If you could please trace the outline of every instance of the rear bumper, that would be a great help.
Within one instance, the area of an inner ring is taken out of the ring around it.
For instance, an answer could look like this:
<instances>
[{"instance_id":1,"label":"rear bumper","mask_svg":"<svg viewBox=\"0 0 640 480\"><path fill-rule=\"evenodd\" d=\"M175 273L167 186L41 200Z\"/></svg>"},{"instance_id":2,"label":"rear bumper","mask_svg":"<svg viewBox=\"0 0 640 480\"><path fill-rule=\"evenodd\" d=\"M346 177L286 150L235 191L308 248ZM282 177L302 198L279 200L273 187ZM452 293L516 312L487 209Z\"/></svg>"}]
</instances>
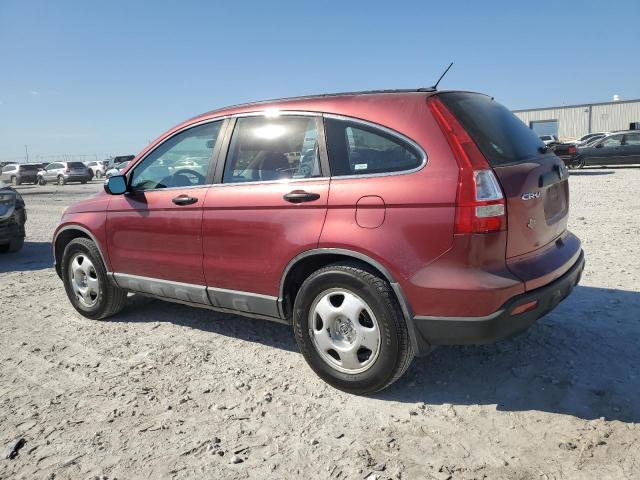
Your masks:
<instances>
[{"instance_id":1,"label":"rear bumper","mask_svg":"<svg viewBox=\"0 0 640 480\"><path fill-rule=\"evenodd\" d=\"M413 318L415 329L427 345L453 345L486 344L514 336L526 330L537 320L555 308L562 300L568 296L580 280L585 263L583 252L570 269L559 278L546 285L516 296L505 303L499 311L484 317L433 317L417 316ZM536 300L538 302L535 308L520 314L512 314L512 309Z\"/></svg>"}]
</instances>

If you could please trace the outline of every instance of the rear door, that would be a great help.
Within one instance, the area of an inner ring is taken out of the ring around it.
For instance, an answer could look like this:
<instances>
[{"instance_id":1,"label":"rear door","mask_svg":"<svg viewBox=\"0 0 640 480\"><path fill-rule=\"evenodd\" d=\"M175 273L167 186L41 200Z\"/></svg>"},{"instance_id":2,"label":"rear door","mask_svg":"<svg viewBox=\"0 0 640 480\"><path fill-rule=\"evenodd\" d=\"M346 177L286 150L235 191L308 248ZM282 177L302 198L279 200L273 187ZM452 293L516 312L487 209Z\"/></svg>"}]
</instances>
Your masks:
<instances>
[{"instance_id":1,"label":"rear door","mask_svg":"<svg viewBox=\"0 0 640 480\"><path fill-rule=\"evenodd\" d=\"M624 134L616 134L606 137L601 141L595 143L589 151L586 164L597 165L608 165L624 163L624 157L623 144Z\"/></svg>"},{"instance_id":2,"label":"rear door","mask_svg":"<svg viewBox=\"0 0 640 480\"><path fill-rule=\"evenodd\" d=\"M218 306L277 317L277 299L281 275L289 261L299 253L317 246L326 213L329 186L320 115L285 115L277 116L250 116L237 118L225 154L226 162L218 162L215 185L209 190L204 206L203 223L204 273L213 300Z\"/></svg>"},{"instance_id":3,"label":"rear door","mask_svg":"<svg viewBox=\"0 0 640 480\"><path fill-rule=\"evenodd\" d=\"M159 285L147 279L159 279L175 283L162 283L166 287L161 293L168 297L179 291L176 283L204 286L204 277L202 267L202 209L212 178L210 164L223 124L222 120L185 129L167 139L134 166L127 174L130 191L124 195L112 197L108 207L107 226L107 241L110 259L117 282L133 290L146 291ZM182 290L188 298L175 297L184 300L206 303L205 297L190 298L189 294L193 289L183 284ZM185 169L179 166L186 159L192 160L194 166ZM140 280L134 277L147 277Z\"/></svg>"},{"instance_id":4,"label":"rear door","mask_svg":"<svg viewBox=\"0 0 640 480\"><path fill-rule=\"evenodd\" d=\"M469 93L452 92L438 95L447 107L457 118L473 139L493 169L500 182L507 202L508 230L506 255L508 259L533 252L551 243L566 232L569 200L568 175L564 163L555 155L547 150L542 141L511 112L488 96Z\"/></svg>"}]
</instances>

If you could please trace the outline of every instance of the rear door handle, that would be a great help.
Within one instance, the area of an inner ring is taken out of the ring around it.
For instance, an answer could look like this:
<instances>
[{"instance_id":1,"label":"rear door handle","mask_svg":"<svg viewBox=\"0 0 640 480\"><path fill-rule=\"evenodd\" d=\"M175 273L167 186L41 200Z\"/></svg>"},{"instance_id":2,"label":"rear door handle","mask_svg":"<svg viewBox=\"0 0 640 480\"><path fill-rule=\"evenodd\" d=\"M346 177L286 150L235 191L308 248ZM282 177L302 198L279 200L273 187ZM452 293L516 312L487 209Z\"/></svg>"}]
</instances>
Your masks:
<instances>
[{"instance_id":1,"label":"rear door handle","mask_svg":"<svg viewBox=\"0 0 640 480\"><path fill-rule=\"evenodd\" d=\"M193 204L197 202L199 198L192 197L185 195L179 195L179 196L172 199L173 203L179 206L183 206Z\"/></svg>"},{"instance_id":2,"label":"rear door handle","mask_svg":"<svg viewBox=\"0 0 640 480\"><path fill-rule=\"evenodd\" d=\"M283 199L291 203L296 203L294 204L300 203L314 201L320 198L320 194L308 192L301 190L295 190L291 192L284 195Z\"/></svg>"}]
</instances>

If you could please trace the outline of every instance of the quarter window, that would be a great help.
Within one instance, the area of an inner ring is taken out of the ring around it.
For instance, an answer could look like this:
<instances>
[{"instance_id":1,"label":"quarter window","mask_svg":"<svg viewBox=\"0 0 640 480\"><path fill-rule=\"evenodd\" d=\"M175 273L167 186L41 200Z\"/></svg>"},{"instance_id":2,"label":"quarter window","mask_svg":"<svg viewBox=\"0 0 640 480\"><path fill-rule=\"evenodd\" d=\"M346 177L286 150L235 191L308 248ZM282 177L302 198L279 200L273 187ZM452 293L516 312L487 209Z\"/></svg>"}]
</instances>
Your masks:
<instances>
[{"instance_id":1,"label":"quarter window","mask_svg":"<svg viewBox=\"0 0 640 480\"><path fill-rule=\"evenodd\" d=\"M286 116L271 118L261 117L243 117L237 119L229 148L223 179L223 183L240 183L258 181L270 181L282 179L301 179L321 176L319 161L318 132L318 117Z\"/></svg>"},{"instance_id":2,"label":"quarter window","mask_svg":"<svg viewBox=\"0 0 640 480\"><path fill-rule=\"evenodd\" d=\"M206 184L211 156L223 122L217 121L188 129L171 137L153 151L134 169L131 181L132 188L138 190L145 190L174 187L186 187Z\"/></svg>"},{"instance_id":3,"label":"quarter window","mask_svg":"<svg viewBox=\"0 0 640 480\"><path fill-rule=\"evenodd\" d=\"M325 122L325 128L327 139L327 147L332 176L339 176L396 172L414 169L421 165L422 159L414 147L395 136L380 129L364 125L360 123L346 120L327 118Z\"/></svg>"}]
</instances>

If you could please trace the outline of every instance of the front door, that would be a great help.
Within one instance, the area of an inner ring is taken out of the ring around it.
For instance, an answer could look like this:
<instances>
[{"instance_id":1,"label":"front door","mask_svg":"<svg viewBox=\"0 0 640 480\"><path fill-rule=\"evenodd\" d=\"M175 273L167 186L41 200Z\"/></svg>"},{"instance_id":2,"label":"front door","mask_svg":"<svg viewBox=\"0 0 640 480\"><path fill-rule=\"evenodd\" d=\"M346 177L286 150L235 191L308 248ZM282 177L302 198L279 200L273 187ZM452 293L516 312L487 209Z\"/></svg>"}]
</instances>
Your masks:
<instances>
[{"instance_id":1,"label":"front door","mask_svg":"<svg viewBox=\"0 0 640 480\"><path fill-rule=\"evenodd\" d=\"M222 120L183 130L163 142L127 172L129 190L127 194L113 197L109 204L107 222L107 243L111 265L118 283L132 290L174 297L200 303L207 303L205 294L201 291L193 298L191 285L205 285L202 267L202 209L213 173L210 168L215 145L220 136Z\"/></svg>"},{"instance_id":2,"label":"front door","mask_svg":"<svg viewBox=\"0 0 640 480\"><path fill-rule=\"evenodd\" d=\"M326 155L319 139L322 135L320 116L282 115L275 117L256 116L237 118L227 150L226 163L219 162L216 178L220 183L212 186L205 201L203 219L204 274L212 299L220 307L277 317L276 299L278 295L281 276L288 262L299 253L316 247L320 236L326 213L329 185Z\"/></svg>"}]
</instances>

